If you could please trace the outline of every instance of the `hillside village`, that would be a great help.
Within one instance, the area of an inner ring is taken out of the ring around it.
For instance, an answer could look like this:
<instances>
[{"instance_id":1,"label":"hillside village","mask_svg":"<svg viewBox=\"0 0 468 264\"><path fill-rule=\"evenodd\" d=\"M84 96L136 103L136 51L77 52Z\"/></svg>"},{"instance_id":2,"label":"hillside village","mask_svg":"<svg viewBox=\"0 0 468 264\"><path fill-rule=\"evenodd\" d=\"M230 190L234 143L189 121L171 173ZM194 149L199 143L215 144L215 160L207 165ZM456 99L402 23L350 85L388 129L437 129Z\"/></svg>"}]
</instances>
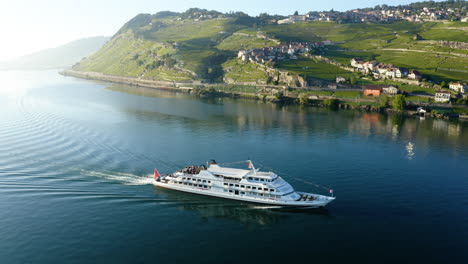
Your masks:
<instances>
[{"instance_id":1,"label":"hillside village","mask_svg":"<svg viewBox=\"0 0 468 264\"><path fill-rule=\"evenodd\" d=\"M303 15L295 14L276 21L279 24L286 24L307 21L320 21L346 23L386 23L400 21L420 22L455 21L468 22L467 7L465 1L458 1L459 5L453 4L457 7L449 7L440 3L423 2L418 5L414 4L406 6L401 6L393 7L385 5L364 9L356 9L344 12L334 11L334 10L318 12L310 12ZM425 4L428 6L420 6Z\"/></svg>"},{"instance_id":2,"label":"hillside village","mask_svg":"<svg viewBox=\"0 0 468 264\"><path fill-rule=\"evenodd\" d=\"M324 42L292 42L289 44L278 45L273 47L266 47L257 49L243 50L239 50L237 57L240 61L247 62L271 65L274 61L291 60L296 60L300 56L307 56L314 48L323 47L331 42L326 41ZM398 67L392 64L388 64L375 61L366 61L361 58L352 58L350 64L354 70L368 76L370 75L375 79L390 79L413 84L418 85L423 78L422 74L416 70L410 70L404 67ZM453 96L450 91L444 90L437 90L434 94L432 100L437 103L448 103L453 98L463 97L468 89L468 84L460 82L451 82L447 87L455 93ZM403 92L396 85L367 85L362 87L362 95L370 97L378 97L382 95L394 96ZM347 79L339 75L336 79L336 84L341 84L347 82ZM327 88L338 89L338 85L329 84Z\"/></svg>"},{"instance_id":3,"label":"hillside village","mask_svg":"<svg viewBox=\"0 0 468 264\"><path fill-rule=\"evenodd\" d=\"M289 44L281 44L276 46L259 48L248 50L240 50L238 53L238 58L245 62L255 62L264 64L270 62L278 61L288 59L297 59L299 55L304 55L316 48L321 48L331 43L330 41L325 41L323 42L292 42Z\"/></svg>"},{"instance_id":4,"label":"hillside village","mask_svg":"<svg viewBox=\"0 0 468 264\"><path fill-rule=\"evenodd\" d=\"M322 48L333 43L330 41L325 41L321 42L291 42L288 44L281 44L276 46L259 48L247 50L243 49L238 52L237 58L243 62L263 64L271 66L274 62L286 60L297 60L299 56L308 56L313 49ZM380 62L374 60L370 61L366 61L361 58L354 58L350 60L350 64L353 68L355 72L359 72L367 76L371 76L376 80L385 80L389 79L411 84L419 85L424 76L419 71ZM393 96L402 92L396 85L368 85L362 87L363 95L368 96L379 96L382 94ZM443 103L450 102L452 95L449 91L443 90L439 90L434 93L433 101ZM460 82L453 82L448 85L449 89L463 96L468 89L468 84ZM341 84L347 82L347 79L339 75L336 79L336 84ZM327 88L336 89L339 87L330 83Z\"/></svg>"},{"instance_id":5,"label":"hillside village","mask_svg":"<svg viewBox=\"0 0 468 264\"><path fill-rule=\"evenodd\" d=\"M465 27L463 19L466 15L466 8L433 6L429 2L417 3L428 6L379 7L341 12L334 11L310 12L305 15L294 14L288 17L264 14L254 17L241 12L224 13L194 8L181 13L165 11L154 14L140 14L125 24L101 51L75 65L74 70L100 73L112 76L121 76L146 81L159 81L169 85L197 88L228 87L230 91L255 90L270 86L279 91L305 91L309 94L320 97L332 95L339 98L370 100L383 94L393 96L403 92L411 102L459 102L467 88L465 63L467 44L463 37ZM440 23L418 23L425 21L445 22ZM302 21L325 21L329 23ZM379 23L389 23L383 26Z\"/></svg>"}]
</instances>

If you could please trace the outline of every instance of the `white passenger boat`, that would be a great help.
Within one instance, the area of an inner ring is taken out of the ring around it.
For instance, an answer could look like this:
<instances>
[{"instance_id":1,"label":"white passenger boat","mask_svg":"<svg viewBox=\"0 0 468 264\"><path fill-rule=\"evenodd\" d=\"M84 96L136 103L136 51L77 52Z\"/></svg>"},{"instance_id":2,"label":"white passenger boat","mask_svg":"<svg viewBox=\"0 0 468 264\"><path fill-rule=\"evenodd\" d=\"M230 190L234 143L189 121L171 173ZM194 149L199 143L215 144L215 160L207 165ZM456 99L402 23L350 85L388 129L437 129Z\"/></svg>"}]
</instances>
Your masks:
<instances>
[{"instance_id":1,"label":"white passenger boat","mask_svg":"<svg viewBox=\"0 0 468 264\"><path fill-rule=\"evenodd\" d=\"M154 173L154 184L158 186L170 189L192 193L242 201L272 205L306 207L314 208L323 207L335 199L335 197L303 192L298 192L294 190L292 186L279 176L272 172L263 172L256 170L253 164L250 160L246 161L249 169L244 169L221 167L213 160L206 165L198 166L190 166L170 174L161 176L155 168ZM329 193L333 193L331 189Z\"/></svg>"}]
</instances>

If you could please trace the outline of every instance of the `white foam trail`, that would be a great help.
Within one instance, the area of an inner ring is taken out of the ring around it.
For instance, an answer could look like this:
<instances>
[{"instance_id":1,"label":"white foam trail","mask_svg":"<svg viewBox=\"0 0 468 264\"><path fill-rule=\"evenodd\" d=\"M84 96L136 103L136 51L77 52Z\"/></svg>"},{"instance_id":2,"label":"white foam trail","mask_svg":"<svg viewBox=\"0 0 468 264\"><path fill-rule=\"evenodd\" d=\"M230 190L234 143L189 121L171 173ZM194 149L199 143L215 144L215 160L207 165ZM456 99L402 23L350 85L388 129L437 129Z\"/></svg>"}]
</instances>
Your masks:
<instances>
[{"instance_id":1,"label":"white foam trail","mask_svg":"<svg viewBox=\"0 0 468 264\"><path fill-rule=\"evenodd\" d=\"M115 181L120 182L126 185L146 185L153 184L153 179L151 174L150 174L143 176L133 174L129 173L125 173L112 171L91 171L81 170L81 173L87 175L111 181Z\"/></svg>"}]
</instances>

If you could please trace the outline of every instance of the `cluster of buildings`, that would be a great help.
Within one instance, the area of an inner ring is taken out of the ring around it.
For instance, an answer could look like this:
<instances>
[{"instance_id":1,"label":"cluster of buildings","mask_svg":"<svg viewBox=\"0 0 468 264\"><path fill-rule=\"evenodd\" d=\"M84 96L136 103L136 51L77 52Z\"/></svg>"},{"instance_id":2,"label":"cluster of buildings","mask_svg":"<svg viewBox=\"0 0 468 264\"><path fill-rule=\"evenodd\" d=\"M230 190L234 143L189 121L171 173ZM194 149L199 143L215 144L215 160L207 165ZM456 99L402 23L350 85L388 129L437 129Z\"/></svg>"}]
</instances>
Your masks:
<instances>
[{"instance_id":1,"label":"cluster of buildings","mask_svg":"<svg viewBox=\"0 0 468 264\"><path fill-rule=\"evenodd\" d=\"M442 20L453 20L457 21L468 22L468 17L466 8L450 8L436 7L432 8L426 7L420 8L400 7L390 7L386 6L379 9L357 9L344 12L340 12L336 11L310 12L304 15L291 15L284 19L276 21L279 24L287 24L305 21L333 21L345 23L382 23L405 20L413 22L435 21Z\"/></svg>"},{"instance_id":2,"label":"cluster of buildings","mask_svg":"<svg viewBox=\"0 0 468 264\"><path fill-rule=\"evenodd\" d=\"M398 87L392 85L388 86L374 85L369 85L365 87L364 86L363 94L367 96L379 96L383 94L390 95L392 96L397 94L401 92L400 91L398 88Z\"/></svg>"},{"instance_id":3,"label":"cluster of buildings","mask_svg":"<svg viewBox=\"0 0 468 264\"><path fill-rule=\"evenodd\" d=\"M459 82L449 83L449 89L453 90L462 94L464 94L468 89L468 84Z\"/></svg>"},{"instance_id":4,"label":"cluster of buildings","mask_svg":"<svg viewBox=\"0 0 468 264\"><path fill-rule=\"evenodd\" d=\"M377 79L381 79L406 78L414 80L421 80L422 78L421 73L415 70L410 71L406 68L402 67L398 67L392 64L387 64L376 61L365 61L360 58L353 58L350 62L351 66L357 70L365 74L371 74Z\"/></svg>"},{"instance_id":5,"label":"cluster of buildings","mask_svg":"<svg viewBox=\"0 0 468 264\"><path fill-rule=\"evenodd\" d=\"M390 85L390 86L373 85L369 85L363 88L363 94L366 96L370 96L377 97L383 94L392 96L397 94L401 92L398 88L398 87ZM433 98L435 102L444 103L450 102L451 96L451 91L439 90L437 91L436 91Z\"/></svg>"},{"instance_id":6,"label":"cluster of buildings","mask_svg":"<svg viewBox=\"0 0 468 264\"><path fill-rule=\"evenodd\" d=\"M363 95L371 97L378 97L382 95L386 95L393 96L402 93L398 86L392 85L368 85L363 87ZM452 95L451 91L443 90L437 90L434 95L433 98L434 101L440 103L446 103L450 102ZM457 82L458 83L451 83L449 88L463 94L465 90L463 89L468 89L468 85ZM337 83L345 80L345 78L341 77L336 77ZM337 85L329 85L329 88L333 89L337 89Z\"/></svg>"},{"instance_id":7,"label":"cluster of buildings","mask_svg":"<svg viewBox=\"0 0 468 264\"><path fill-rule=\"evenodd\" d=\"M245 62L255 62L264 64L269 61L275 61L287 59L297 59L297 55L304 54L311 51L313 48L321 47L332 42L326 41L324 42L292 42L289 44L283 44L275 46L269 47L258 48L247 50L240 50L238 53L238 58Z\"/></svg>"},{"instance_id":8,"label":"cluster of buildings","mask_svg":"<svg viewBox=\"0 0 468 264\"><path fill-rule=\"evenodd\" d=\"M459 82L454 82L449 84L449 89L459 93L458 96L462 96L465 97L465 93L468 89L468 84ZM436 91L434 98L435 102L450 102L451 97L451 93L450 91L442 90L438 90L440 91Z\"/></svg>"}]
</instances>

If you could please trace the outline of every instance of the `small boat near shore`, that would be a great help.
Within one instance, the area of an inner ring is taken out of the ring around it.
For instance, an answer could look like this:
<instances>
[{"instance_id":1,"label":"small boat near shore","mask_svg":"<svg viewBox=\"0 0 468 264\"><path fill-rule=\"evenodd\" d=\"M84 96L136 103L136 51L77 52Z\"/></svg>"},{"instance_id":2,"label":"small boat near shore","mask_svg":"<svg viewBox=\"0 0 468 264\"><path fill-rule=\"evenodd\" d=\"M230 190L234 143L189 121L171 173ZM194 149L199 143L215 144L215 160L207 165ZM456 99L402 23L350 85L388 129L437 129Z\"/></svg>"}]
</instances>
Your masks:
<instances>
[{"instance_id":1,"label":"small boat near shore","mask_svg":"<svg viewBox=\"0 0 468 264\"><path fill-rule=\"evenodd\" d=\"M162 175L162 177L156 169L154 171L154 185L161 187L186 192L210 196L256 203L283 206L289 206L315 208L323 207L334 200L335 196L328 196L311 193L295 191L293 187L282 178L275 173L271 172L262 172L256 169L250 160L245 161L249 169L242 169L226 167L222 167L212 160L205 165L195 166L189 166L170 174ZM333 190L329 190L332 195Z\"/></svg>"}]
</instances>

